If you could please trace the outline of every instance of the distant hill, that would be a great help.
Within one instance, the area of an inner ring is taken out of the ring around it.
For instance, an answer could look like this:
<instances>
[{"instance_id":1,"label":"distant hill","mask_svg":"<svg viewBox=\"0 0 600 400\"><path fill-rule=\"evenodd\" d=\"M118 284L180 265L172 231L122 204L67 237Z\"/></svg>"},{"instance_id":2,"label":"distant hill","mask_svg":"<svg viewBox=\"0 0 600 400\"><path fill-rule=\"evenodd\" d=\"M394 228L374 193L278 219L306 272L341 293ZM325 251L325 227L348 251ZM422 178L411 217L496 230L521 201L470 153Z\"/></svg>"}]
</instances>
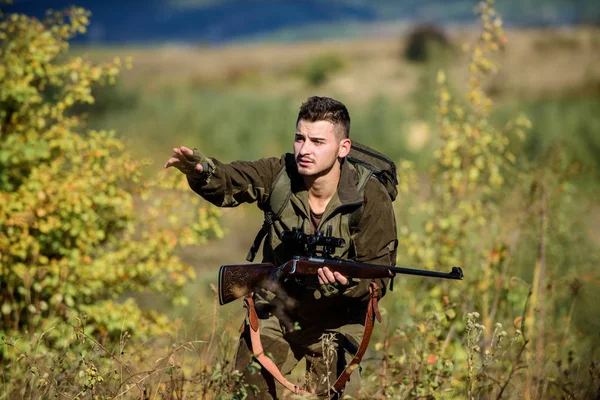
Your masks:
<instances>
[{"instance_id":1,"label":"distant hill","mask_svg":"<svg viewBox=\"0 0 600 400\"><path fill-rule=\"evenodd\" d=\"M64 9L74 4L92 11L92 21L89 32L76 40L85 43L142 44L173 42L219 44L235 41L251 40L258 37L277 40L278 32L286 33L282 36L288 41L305 37L320 38L350 34L351 28L345 27L366 26L394 22L423 22L452 23L471 22L475 20L472 9L478 2L463 0L146 0L15 0L13 5L1 6L6 12L18 12L41 17L47 8ZM542 25L546 26L597 23L600 19L600 0L501 0L496 2L508 25Z\"/></svg>"}]
</instances>

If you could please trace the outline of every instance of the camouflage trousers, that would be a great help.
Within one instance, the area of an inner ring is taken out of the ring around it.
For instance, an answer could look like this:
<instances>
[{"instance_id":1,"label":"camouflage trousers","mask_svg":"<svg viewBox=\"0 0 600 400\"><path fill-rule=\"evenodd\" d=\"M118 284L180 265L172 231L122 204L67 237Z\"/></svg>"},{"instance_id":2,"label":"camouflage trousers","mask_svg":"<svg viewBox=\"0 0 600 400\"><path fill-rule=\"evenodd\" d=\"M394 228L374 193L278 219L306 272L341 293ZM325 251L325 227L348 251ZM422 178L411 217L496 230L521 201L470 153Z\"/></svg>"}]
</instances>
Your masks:
<instances>
[{"instance_id":1,"label":"camouflage trousers","mask_svg":"<svg viewBox=\"0 0 600 400\"><path fill-rule=\"evenodd\" d=\"M283 375L287 377L302 359L306 359L306 382L298 382L298 386L314 393L322 393L332 386L345 367L351 360L362 339L364 328L363 324L355 323L333 326L329 323L325 329L322 324L300 323L299 329L289 328L289 325L284 324L275 316L271 314L258 320L262 344L266 355L272 359ZM246 323L237 348L235 360L236 369L242 372L245 384L251 386L247 389L248 399L278 399L289 397L292 393L282 385L267 371L263 369L253 357L249 332L250 326ZM344 389L343 395L357 396L360 388L360 372L358 367L353 372Z\"/></svg>"}]
</instances>

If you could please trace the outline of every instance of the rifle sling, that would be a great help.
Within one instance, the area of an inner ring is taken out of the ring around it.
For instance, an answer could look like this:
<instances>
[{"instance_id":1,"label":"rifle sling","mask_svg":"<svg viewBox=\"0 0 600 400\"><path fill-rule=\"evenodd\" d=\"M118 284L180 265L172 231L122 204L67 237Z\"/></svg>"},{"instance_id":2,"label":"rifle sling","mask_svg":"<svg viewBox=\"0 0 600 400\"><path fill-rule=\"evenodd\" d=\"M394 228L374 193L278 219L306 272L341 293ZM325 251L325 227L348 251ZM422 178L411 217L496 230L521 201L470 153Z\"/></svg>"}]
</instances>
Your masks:
<instances>
[{"instance_id":1,"label":"rifle sling","mask_svg":"<svg viewBox=\"0 0 600 400\"><path fill-rule=\"evenodd\" d=\"M248 311L248 321L253 354L261 365L265 369L278 381L289 390L297 394L306 394L308 393L286 379L272 360L265 355L260 338L260 332L258 319L252 297L252 292L243 300Z\"/></svg>"},{"instance_id":2,"label":"rifle sling","mask_svg":"<svg viewBox=\"0 0 600 400\"><path fill-rule=\"evenodd\" d=\"M321 397L337 398L337 395L342 392L354 369L358 367L367 349L370 340L376 318L381 324L382 320L378 307L378 299L380 295L380 289L376 282L372 281L369 287L370 297L367 307L367 312L362 340L356 354L337 379L333 386L325 392L317 395ZM244 302L245 306L248 310L248 314L247 318L250 332L250 336L253 353L259 363L278 381L289 390L296 394L304 394L308 393L286 379L274 363L264 353L260 337L259 323L251 293L245 297Z\"/></svg>"}]
</instances>

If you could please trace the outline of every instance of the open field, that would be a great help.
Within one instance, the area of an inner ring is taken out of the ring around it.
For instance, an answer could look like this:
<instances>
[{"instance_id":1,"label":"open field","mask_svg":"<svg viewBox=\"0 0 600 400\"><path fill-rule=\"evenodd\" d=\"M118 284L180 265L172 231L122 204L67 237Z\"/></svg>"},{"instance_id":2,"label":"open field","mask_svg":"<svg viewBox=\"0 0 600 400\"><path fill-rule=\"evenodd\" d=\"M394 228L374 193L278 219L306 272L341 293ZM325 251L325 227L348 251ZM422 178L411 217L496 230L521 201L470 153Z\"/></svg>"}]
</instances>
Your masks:
<instances>
[{"instance_id":1,"label":"open field","mask_svg":"<svg viewBox=\"0 0 600 400\"><path fill-rule=\"evenodd\" d=\"M460 46L465 43L472 43L476 36L470 31L453 29L448 34L453 47L451 54L428 64L409 62L401 55L407 38L357 40L314 43L233 45L219 48L165 46L160 48L77 48L76 52L94 60L132 57L133 69L123 71L116 87L98 91L96 104L90 109L91 127L114 129L145 154L158 161L164 157L165 146L187 143L223 160L248 159L273 155L288 150L289 142L285 137L296 114L299 104L312 94L327 95L343 100L349 107L353 120L353 138L377 146L387 146L395 159L408 158L424 170L430 162L430 153L435 140L422 123L434 123L435 75L439 67L450 72L452 86L458 91L465 90L469 61ZM573 124L588 125L583 131L594 131L596 102L600 95L600 29L578 28L569 30L508 30L506 48L495 56L500 72L483 84L497 104L496 111L523 109L536 123L539 118L545 131L533 133L544 144L546 134L555 137L575 128ZM337 63L319 85L310 83L311 70L318 69L323 59ZM551 114L561 120L548 126L544 121ZM238 144L251 138L242 154ZM577 139L577 147L586 142Z\"/></svg>"},{"instance_id":2,"label":"open field","mask_svg":"<svg viewBox=\"0 0 600 400\"><path fill-rule=\"evenodd\" d=\"M184 46L168 46L156 48L128 48L76 49L94 60L111 59L116 56L133 58L134 70L122 74L121 81L124 86L140 88L149 93L167 87L182 87L193 92L213 87L227 89L246 89L257 95L273 95L290 97L299 102L314 93L331 94L360 103L380 95L402 99L417 88L421 65L408 62L401 56L406 43L406 38L382 38L360 40L285 44L261 44L235 45L216 48ZM506 50L497 57L502 71L490 84L496 93L524 97L560 95L563 91L597 85L600 80L600 30L591 28L576 28L561 30L507 30ZM307 87L296 71L316 56L332 54L339 56L345 66L321 87ZM460 46L473 42L476 36L472 31L454 29L447 34L454 49L450 69L458 87L466 81L466 56Z\"/></svg>"}]
</instances>

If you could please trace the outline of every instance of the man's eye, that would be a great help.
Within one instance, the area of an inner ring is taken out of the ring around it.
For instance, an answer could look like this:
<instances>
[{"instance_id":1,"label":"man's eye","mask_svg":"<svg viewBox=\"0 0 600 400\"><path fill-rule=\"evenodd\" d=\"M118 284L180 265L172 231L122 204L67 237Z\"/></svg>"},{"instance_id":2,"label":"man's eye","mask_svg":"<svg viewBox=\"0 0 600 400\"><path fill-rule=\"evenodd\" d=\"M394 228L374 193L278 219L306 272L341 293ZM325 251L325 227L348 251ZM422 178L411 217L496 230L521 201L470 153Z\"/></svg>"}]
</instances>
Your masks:
<instances>
[{"instance_id":1,"label":"man's eye","mask_svg":"<svg viewBox=\"0 0 600 400\"><path fill-rule=\"evenodd\" d=\"M299 136L296 136L295 139L296 142L303 141L303 138Z\"/></svg>"}]
</instances>

